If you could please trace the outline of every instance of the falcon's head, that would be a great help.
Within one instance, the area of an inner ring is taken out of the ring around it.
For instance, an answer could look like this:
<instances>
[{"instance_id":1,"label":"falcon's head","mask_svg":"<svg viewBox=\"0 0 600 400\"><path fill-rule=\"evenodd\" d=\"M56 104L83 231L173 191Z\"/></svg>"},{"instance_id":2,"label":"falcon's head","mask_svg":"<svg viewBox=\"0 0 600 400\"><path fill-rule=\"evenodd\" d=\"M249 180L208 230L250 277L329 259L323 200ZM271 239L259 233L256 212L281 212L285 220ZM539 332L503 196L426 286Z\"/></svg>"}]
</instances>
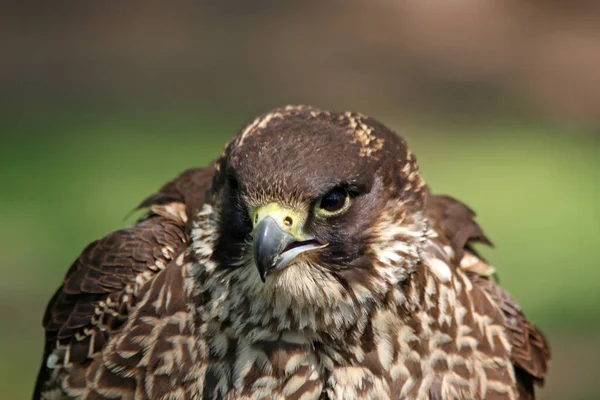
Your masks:
<instances>
[{"instance_id":1,"label":"falcon's head","mask_svg":"<svg viewBox=\"0 0 600 400\"><path fill-rule=\"evenodd\" d=\"M248 302L264 300L263 304L284 304L296 309L320 307L330 308L350 300L367 301L359 292L370 292L369 296L383 295L387 289L414 271L419 261L426 228L423 214L424 184L418 172L416 161L401 138L373 119L355 113L335 113L302 106L287 106L262 115L240 132L229 144L218 162L213 184L212 201L218 232L213 257L223 274L228 274L236 290L246 294Z\"/></svg>"}]
</instances>

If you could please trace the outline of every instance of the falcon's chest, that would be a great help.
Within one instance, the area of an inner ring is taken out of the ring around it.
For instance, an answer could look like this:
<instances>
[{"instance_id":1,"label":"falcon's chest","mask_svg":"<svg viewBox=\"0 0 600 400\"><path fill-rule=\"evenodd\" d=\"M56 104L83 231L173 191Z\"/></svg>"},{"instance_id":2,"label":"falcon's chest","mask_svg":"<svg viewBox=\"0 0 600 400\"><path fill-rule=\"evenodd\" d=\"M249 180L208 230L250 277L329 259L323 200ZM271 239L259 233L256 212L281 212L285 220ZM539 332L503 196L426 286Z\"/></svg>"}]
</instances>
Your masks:
<instances>
[{"instance_id":1,"label":"falcon's chest","mask_svg":"<svg viewBox=\"0 0 600 400\"><path fill-rule=\"evenodd\" d=\"M308 341L300 332L285 332L272 336L265 334L264 339L252 342L247 339L236 339L223 332L205 341L205 345L223 356L212 358L208 363L201 385L204 398L242 399L344 399L389 398L389 387L384 376L377 376L367 367L356 363L355 355L339 352L330 347ZM228 349L223 353L224 345Z\"/></svg>"},{"instance_id":2,"label":"falcon's chest","mask_svg":"<svg viewBox=\"0 0 600 400\"><path fill-rule=\"evenodd\" d=\"M410 319L401 318L396 310L381 308L370 314L360 341L353 344L349 340L346 346L328 346L300 331L254 329L241 335L230 326L211 320L199 329L205 333L200 340L205 366L197 386L203 398L239 399L288 399L292 398L313 399L426 399L430 398L453 399L483 398L492 394L508 399L514 398L514 376L504 331L498 327L493 314L482 317L486 299L475 295L467 277L461 274L449 285L434 285L434 281L428 280L424 293L422 309L414 311Z\"/></svg>"}]
</instances>

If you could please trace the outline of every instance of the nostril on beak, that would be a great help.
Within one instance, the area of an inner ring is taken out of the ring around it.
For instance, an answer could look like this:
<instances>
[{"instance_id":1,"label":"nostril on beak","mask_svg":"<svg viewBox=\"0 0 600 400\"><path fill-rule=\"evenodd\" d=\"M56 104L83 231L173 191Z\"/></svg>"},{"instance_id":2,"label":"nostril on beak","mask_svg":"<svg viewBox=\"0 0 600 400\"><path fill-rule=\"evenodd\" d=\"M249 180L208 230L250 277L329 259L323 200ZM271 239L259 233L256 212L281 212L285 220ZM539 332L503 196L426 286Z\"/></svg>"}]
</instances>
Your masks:
<instances>
[{"instance_id":1,"label":"nostril on beak","mask_svg":"<svg viewBox=\"0 0 600 400\"><path fill-rule=\"evenodd\" d=\"M284 225L289 228L291 228L293 224L293 220L290 216L286 216L283 221Z\"/></svg>"}]
</instances>

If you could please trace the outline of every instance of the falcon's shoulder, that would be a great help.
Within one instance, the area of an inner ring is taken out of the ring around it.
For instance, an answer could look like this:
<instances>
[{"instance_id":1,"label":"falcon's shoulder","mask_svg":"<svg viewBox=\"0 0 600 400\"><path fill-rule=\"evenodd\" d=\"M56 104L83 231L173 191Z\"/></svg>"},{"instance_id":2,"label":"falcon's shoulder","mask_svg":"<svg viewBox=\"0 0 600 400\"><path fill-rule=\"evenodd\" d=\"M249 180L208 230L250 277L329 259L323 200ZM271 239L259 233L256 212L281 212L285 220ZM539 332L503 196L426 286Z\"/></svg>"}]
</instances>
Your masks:
<instances>
[{"instance_id":1,"label":"falcon's shoulder","mask_svg":"<svg viewBox=\"0 0 600 400\"><path fill-rule=\"evenodd\" d=\"M475 213L468 207L459 201L448 196L435 195L428 193L426 213L432 227L449 242L454 252L457 267L463 271L476 289L485 295L491 303L499 309L503 318L503 323L511 344L511 360L515 368L516 375L519 386L520 398L527 399L534 399L533 383L542 384L547 373L551 356L549 346L545 338L538 328L526 318L517 302L492 278L496 270L480 257L472 247L476 243L491 245L491 243L475 220Z\"/></svg>"},{"instance_id":2,"label":"falcon's shoulder","mask_svg":"<svg viewBox=\"0 0 600 400\"><path fill-rule=\"evenodd\" d=\"M40 398L43 393L58 389L58 380L66 369L72 370L87 365L97 354L103 350L111 335L127 321L131 311L135 308L141 286L159 276L188 245L190 238L189 216L203 203L212 178L212 168L188 170L164 186L154 195L145 200L139 207L150 208L148 215L134 226L116 231L99 240L90 243L70 267L63 282L48 304L43 321L46 339L43 358L33 398Z\"/></svg>"},{"instance_id":3,"label":"falcon's shoulder","mask_svg":"<svg viewBox=\"0 0 600 400\"><path fill-rule=\"evenodd\" d=\"M443 195L436 195L428 193L426 199L426 214L429 221L433 228L447 240L451 246L457 259L460 260L464 253L465 249L472 249L473 244L479 243L492 246L491 241L487 238L482 229L475 220L476 213L463 203L449 196Z\"/></svg>"},{"instance_id":4,"label":"falcon's shoulder","mask_svg":"<svg viewBox=\"0 0 600 400\"><path fill-rule=\"evenodd\" d=\"M178 219L184 224L189 227L190 217L196 213L203 204L212 185L212 181L215 170L214 165L206 168L194 168L185 171L175 179L167 183L156 193L148 197L138 207L138 209L147 208L151 209L150 215L156 214Z\"/></svg>"}]
</instances>

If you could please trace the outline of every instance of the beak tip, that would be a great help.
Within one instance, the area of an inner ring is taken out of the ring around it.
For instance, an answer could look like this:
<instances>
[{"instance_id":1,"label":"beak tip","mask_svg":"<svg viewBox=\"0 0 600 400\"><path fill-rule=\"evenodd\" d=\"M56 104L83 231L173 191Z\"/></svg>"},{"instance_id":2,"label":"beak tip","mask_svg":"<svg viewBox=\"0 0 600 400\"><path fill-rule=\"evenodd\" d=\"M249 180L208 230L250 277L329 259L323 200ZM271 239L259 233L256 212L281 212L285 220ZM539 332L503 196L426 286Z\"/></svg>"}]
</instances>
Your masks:
<instances>
[{"instance_id":1,"label":"beak tip","mask_svg":"<svg viewBox=\"0 0 600 400\"><path fill-rule=\"evenodd\" d=\"M269 273L275 268L281 252L287 244L294 240L292 236L281 228L277 222L271 217L267 216L257 226L253 235L253 243L254 261L259 273L260 277L264 284Z\"/></svg>"},{"instance_id":2,"label":"beak tip","mask_svg":"<svg viewBox=\"0 0 600 400\"><path fill-rule=\"evenodd\" d=\"M262 282L265 283L267 277L269 273L269 270L263 262L256 257L255 258L255 263L257 271Z\"/></svg>"}]
</instances>

